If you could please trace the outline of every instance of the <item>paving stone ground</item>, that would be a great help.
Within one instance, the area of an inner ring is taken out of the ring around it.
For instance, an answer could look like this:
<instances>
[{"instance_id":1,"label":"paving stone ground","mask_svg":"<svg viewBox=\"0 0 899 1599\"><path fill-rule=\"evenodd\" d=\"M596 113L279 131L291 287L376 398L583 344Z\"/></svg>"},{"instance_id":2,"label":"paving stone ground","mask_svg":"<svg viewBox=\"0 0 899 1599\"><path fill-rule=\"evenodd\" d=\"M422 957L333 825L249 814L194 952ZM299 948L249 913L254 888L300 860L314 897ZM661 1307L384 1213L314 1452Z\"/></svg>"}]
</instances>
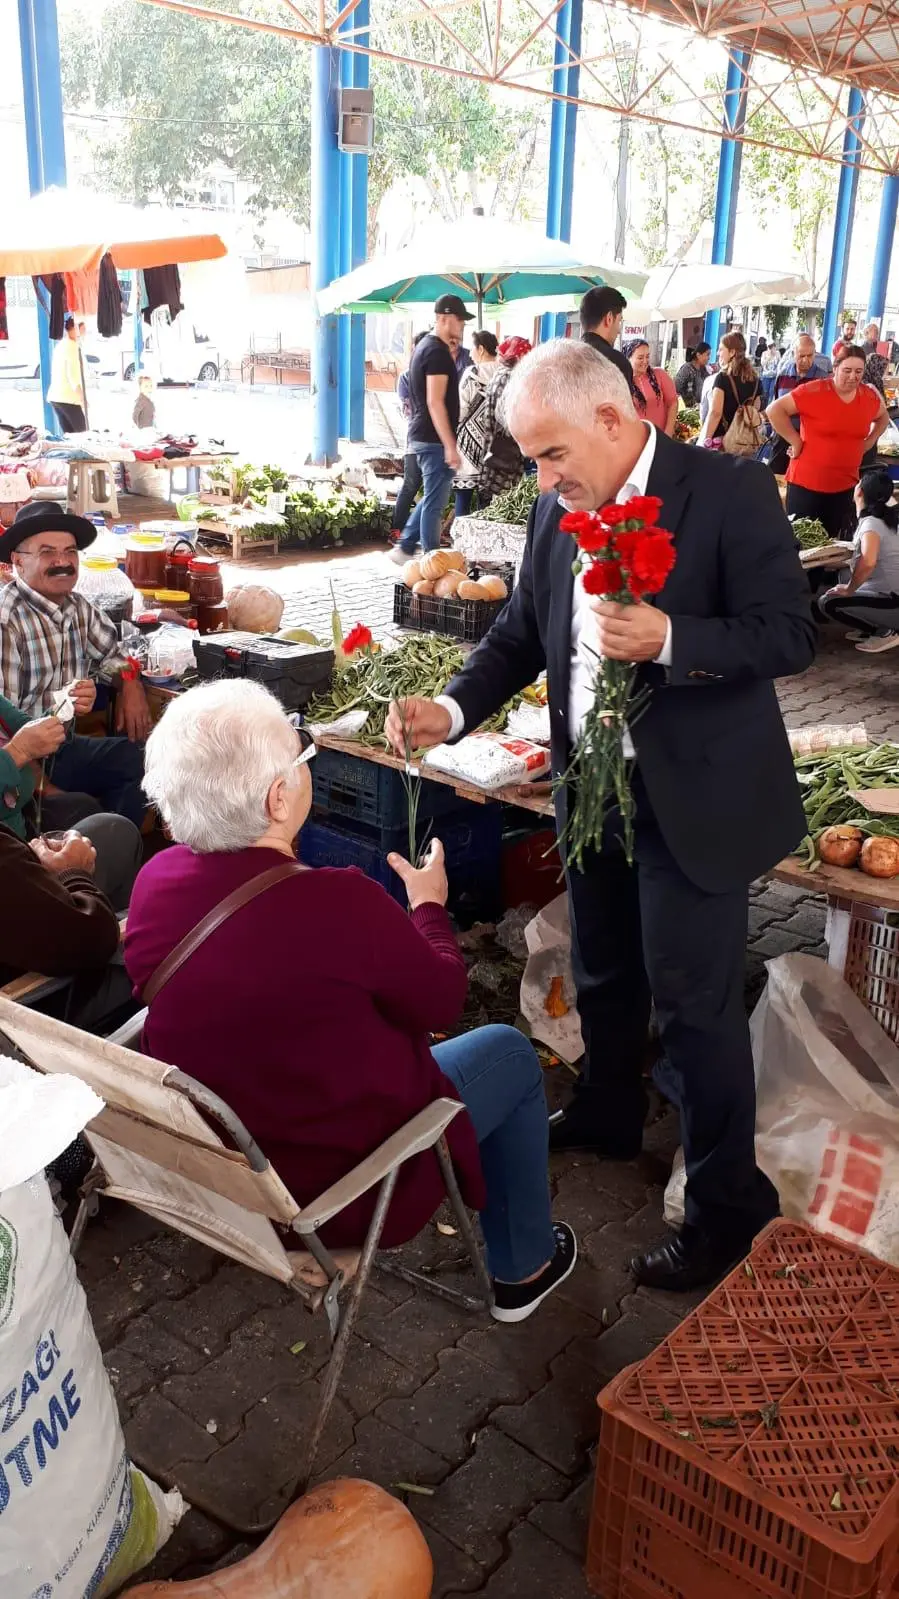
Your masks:
<instances>
[{"instance_id":1,"label":"paving stone ground","mask_svg":"<svg viewBox=\"0 0 899 1599\"><path fill-rule=\"evenodd\" d=\"M663 1188L678 1135L673 1115L662 1112L648 1130L644 1155L629 1166L612 1166L588 1157L552 1157L554 1210L577 1227L582 1255L570 1282L522 1327L505 1327L417 1292L393 1276L376 1273L353 1339L346 1374L319 1456L318 1474L357 1473L396 1492L403 1481L434 1491L406 1496L435 1555L435 1599L474 1593L493 1599L586 1599L583 1570L598 1389L625 1365L641 1358L676 1325L693 1301L633 1290L626 1259L661 1232ZM135 1456L168 1482L242 1520L275 1513L300 1458L327 1354L325 1329L280 1287L110 1201L85 1237L79 1266ZM779 690L787 725L862 720L878 736L899 736L899 656L864 657L835 637L825 637L815 666ZM379 553L280 572L291 614L309 625L326 625L332 577L345 621L367 620L382 637L389 629L392 573ZM764 960L791 949L825 953L823 903L813 895L761 883L752 888L747 956L747 1001L753 1003L764 981ZM209 1515L193 1508L153 1567L155 1576L192 1576L248 1550ZM432 1226L403 1253L420 1264L456 1251L457 1243ZM551 1104L559 1101L564 1071L547 1075Z\"/></svg>"}]
</instances>

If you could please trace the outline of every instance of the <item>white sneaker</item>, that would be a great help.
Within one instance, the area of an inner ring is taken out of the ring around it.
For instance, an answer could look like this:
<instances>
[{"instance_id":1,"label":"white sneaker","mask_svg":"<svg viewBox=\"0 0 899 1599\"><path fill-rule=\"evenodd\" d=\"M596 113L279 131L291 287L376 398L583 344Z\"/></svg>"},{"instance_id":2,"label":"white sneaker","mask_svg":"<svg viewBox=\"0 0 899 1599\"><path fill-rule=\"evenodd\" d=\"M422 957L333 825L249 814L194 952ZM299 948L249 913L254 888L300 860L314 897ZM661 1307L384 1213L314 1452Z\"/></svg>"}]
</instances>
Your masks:
<instances>
[{"instance_id":1,"label":"white sneaker","mask_svg":"<svg viewBox=\"0 0 899 1599\"><path fill-rule=\"evenodd\" d=\"M397 565L405 565L412 557L405 552L399 545L398 545L388 552L388 559Z\"/></svg>"},{"instance_id":2,"label":"white sneaker","mask_svg":"<svg viewBox=\"0 0 899 1599\"><path fill-rule=\"evenodd\" d=\"M857 643L872 636L860 629L851 629L845 635L845 640L853 643Z\"/></svg>"},{"instance_id":3,"label":"white sneaker","mask_svg":"<svg viewBox=\"0 0 899 1599\"><path fill-rule=\"evenodd\" d=\"M889 631L865 639L855 645L858 651L868 653L877 653L889 650L895 647L899 647L899 631Z\"/></svg>"}]
</instances>

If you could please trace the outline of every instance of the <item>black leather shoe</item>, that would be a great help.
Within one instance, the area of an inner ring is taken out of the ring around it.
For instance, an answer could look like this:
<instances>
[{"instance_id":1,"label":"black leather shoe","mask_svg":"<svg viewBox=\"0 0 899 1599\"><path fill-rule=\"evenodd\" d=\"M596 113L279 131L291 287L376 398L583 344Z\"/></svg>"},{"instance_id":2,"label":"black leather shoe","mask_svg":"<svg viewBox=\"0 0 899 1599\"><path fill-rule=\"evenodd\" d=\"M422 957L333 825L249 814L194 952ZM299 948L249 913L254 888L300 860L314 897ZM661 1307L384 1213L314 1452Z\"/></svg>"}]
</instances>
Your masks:
<instances>
[{"instance_id":1,"label":"black leather shoe","mask_svg":"<svg viewBox=\"0 0 899 1599\"><path fill-rule=\"evenodd\" d=\"M714 1284L727 1274L750 1251L751 1239L741 1243L728 1239L712 1239L692 1229L685 1228L643 1254L632 1258L630 1268L638 1283L651 1288L676 1292L686 1292Z\"/></svg>"},{"instance_id":2,"label":"black leather shoe","mask_svg":"<svg viewBox=\"0 0 899 1599\"><path fill-rule=\"evenodd\" d=\"M578 1102L574 1101L571 1107L549 1125L549 1148L551 1152L582 1150L596 1154L601 1159L615 1161L629 1161L637 1158L642 1150L642 1129L634 1135L617 1135L598 1127L594 1118L580 1111Z\"/></svg>"}]
</instances>

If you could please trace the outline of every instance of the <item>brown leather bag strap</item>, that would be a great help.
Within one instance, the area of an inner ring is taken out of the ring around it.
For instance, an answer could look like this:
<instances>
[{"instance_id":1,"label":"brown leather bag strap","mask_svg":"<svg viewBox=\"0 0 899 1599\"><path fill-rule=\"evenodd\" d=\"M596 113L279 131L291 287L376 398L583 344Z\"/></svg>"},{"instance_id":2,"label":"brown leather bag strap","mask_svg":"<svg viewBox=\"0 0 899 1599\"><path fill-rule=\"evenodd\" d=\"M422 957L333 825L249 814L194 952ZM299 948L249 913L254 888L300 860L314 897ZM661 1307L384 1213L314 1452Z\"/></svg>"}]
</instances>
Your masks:
<instances>
[{"instance_id":1,"label":"brown leather bag strap","mask_svg":"<svg viewBox=\"0 0 899 1599\"><path fill-rule=\"evenodd\" d=\"M144 985L141 996L144 1004L150 1005L164 986L185 963L205 939L241 908L274 885L304 870L298 863L285 860L242 884L223 899L184 937L158 966Z\"/></svg>"}]
</instances>

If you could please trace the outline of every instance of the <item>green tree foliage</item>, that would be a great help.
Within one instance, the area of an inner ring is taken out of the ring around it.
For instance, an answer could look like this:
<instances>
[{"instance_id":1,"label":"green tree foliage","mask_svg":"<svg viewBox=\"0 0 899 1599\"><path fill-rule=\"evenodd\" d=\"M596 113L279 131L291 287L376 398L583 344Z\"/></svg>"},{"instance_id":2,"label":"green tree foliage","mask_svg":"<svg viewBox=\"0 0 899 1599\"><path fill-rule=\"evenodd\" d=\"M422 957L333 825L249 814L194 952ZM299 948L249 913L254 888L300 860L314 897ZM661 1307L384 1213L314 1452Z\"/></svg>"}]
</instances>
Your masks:
<instances>
[{"instance_id":1,"label":"green tree foliage","mask_svg":"<svg viewBox=\"0 0 899 1599\"><path fill-rule=\"evenodd\" d=\"M98 182L123 197L179 199L214 166L225 165L253 188L252 211L260 218L277 207L308 224L310 149L310 55L308 46L275 35L212 23L127 0L111 0L91 28L83 19L68 32L62 67L66 108L100 120L90 120ZM370 68L376 108L376 142L370 168L371 216L393 180L407 172L424 180L437 212L451 220L480 203L488 213L527 216L532 171L549 114L545 103L516 96L507 107L482 83L374 59ZM392 51L459 64L460 49L435 21L410 19L408 6L396 0L396 19L380 17ZM453 28L481 29L480 20L454 15ZM478 33L469 42L471 49L485 49ZM221 0L222 8L239 9L237 0ZM522 20L523 39L534 26Z\"/></svg>"},{"instance_id":2,"label":"green tree foliage","mask_svg":"<svg viewBox=\"0 0 899 1599\"><path fill-rule=\"evenodd\" d=\"M125 199L143 200L155 195L177 200L214 166L224 164L253 187L252 210L261 216L277 204L299 221L309 220L309 51L279 36L206 22L128 0L116 0L90 23L82 11L75 26L68 29L62 59L65 108L108 120L87 123L94 132L94 157L99 183ZM238 9L233 0L222 0L223 9Z\"/></svg>"}]
</instances>

